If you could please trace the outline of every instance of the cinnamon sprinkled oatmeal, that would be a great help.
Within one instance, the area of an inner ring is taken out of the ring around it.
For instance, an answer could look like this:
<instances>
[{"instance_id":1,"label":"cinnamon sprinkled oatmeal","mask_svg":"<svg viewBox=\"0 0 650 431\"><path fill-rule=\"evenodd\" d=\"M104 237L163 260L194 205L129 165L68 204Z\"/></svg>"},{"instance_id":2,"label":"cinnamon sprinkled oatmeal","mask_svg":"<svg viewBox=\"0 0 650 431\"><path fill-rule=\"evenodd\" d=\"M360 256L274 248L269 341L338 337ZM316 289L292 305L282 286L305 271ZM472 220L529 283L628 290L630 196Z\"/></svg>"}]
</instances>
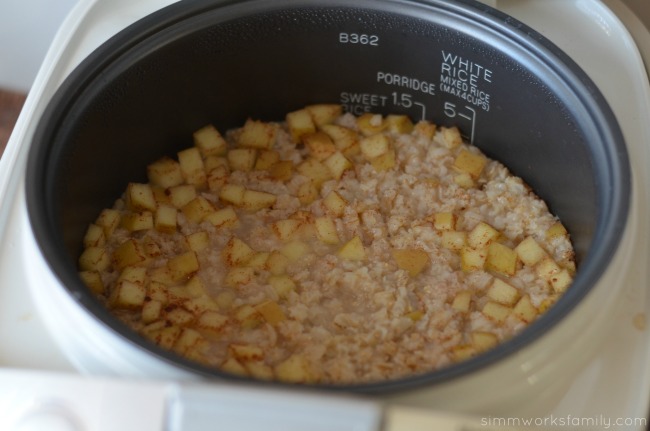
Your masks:
<instances>
[{"instance_id":1,"label":"cinnamon sprinkled oatmeal","mask_svg":"<svg viewBox=\"0 0 650 431\"><path fill-rule=\"evenodd\" d=\"M402 115L343 115L339 105L314 105L289 113L282 124L248 120L244 126L222 134L210 125L194 133L195 146L148 165L149 184L132 183L111 209L105 209L88 229L79 261L81 278L118 318L148 339L189 358L227 372L263 379L305 383L357 383L393 379L435 370L478 354L516 335L555 302L569 286L575 271L574 252L565 228L530 189L501 164L484 156L478 149L463 142L458 130L421 122L415 124Z\"/></svg>"}]
</instances>

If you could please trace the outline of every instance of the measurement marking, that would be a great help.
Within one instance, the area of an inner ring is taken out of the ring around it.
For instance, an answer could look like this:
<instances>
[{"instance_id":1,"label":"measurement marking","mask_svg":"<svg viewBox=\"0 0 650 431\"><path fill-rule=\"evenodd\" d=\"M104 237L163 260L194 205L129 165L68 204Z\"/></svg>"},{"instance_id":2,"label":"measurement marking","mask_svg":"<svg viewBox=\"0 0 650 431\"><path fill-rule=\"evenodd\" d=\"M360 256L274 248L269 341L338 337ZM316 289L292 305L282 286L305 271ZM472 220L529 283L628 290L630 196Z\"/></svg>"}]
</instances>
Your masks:
<instances>
[{"instance_id":1,"label":"measurement marking","mask_svg":"<svg viewBox=\"0 0 650 431\"><path fill-rule=\"evenodd\" d=\"M426 108L425 104L418 102L414 102L414 105L421 107L422 112L421 116L421 120L425 120L426 118Z\"/></svg>"},{"instance_id":2,"label":"measurement marking","mask_svg":"<svg viewBox=\"0 0 650 431\"><path fill-rule=\"evenodd\" d=\"M475 118L476 120L476 111L472 108L469 106L465 106L466 109L472 112L472 114L471 118L465 117L463 118L467 118L470 122L471 120L471 131L470 142L473 146L474 142L475 128L476 123ZM462 113L461 116L463 116Z\"/></svg>"}]
</instances>

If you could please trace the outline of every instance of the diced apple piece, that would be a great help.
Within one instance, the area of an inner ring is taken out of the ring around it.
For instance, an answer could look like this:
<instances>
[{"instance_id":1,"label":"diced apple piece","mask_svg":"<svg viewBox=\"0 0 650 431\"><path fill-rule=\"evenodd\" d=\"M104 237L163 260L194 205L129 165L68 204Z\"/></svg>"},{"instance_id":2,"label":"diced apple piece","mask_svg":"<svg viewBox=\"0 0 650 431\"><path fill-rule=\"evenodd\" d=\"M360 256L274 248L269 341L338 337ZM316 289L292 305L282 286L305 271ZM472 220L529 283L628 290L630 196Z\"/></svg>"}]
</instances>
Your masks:
<instances>
[{"instance_id":1,"label":"diced apple piece","mask_svg":"<svg viewBox=\"0 0 650 431\"><path fill-rule=\"evenodd\" d=\"M488 160L484 155L464 149L459 152L456 158L453 165L458 171L467 173L474 179L479 178Z\"/></svg>"},{"instance_id":2,"label":"diced apple piece","mask_svg":"<svg viewBox=\"0 0 650 431\"><path fill-rule=\"evenodd\" d=\"M308 254L310 249L309 245L301 241L292 241L285 244L279 251L292 262L298 260L302 257Z\"/></svg>"},{"instance_id":3,"label":"diced apple piece","mask_svg":"<svg viewBox=\"0 0 650 431\"><path fill-rule=\"evenodd\" d=\"M452 348L452 352L453 358L456 362L464 361L476 356L477 352L474 346L470 345L457 345Z\"/></svg>"},{"instance_id":4,"label":"diced apple piece","mask_svg":"<svg viewBox=\"0 0 650 431\"><path fill-rule=\"evenodd\" d=\"M171 206L165 205L160 205L157 209L155 214L154 221L154 226L157 231L170 234L176 232L177 224L177 209Z\"/></svg>"},{"instance_id":5,"label":"diced apple piece","mask_svg":"<svg viewBox=\"0 0 650 431\"><path fill-rule=\"evenodd\" d=\"M222 168L229 172L229 164L226 157L225 158L225 151L221 156L213 155L208 156L204 158L204 163L205 169L208 174L218 168Z\"/></svg>"},{"instance_id":6,"label":"diced apple piece","mask_svg":"<svg viewBox=\"0 0 650 431\"><path fill-rule=\"evenodd\" d=\"M146 288L142 285L125 280L119 281L111 295L110 302L111 306L121 308L140 308L144 303L146 295Z\"/></svg>"},{"instance_id":7,"label":"diced apple piece","mask_svg":"<svg viewBox=\"0 0 650 431\"><path fill-rule=\"evenodd\" d=\"M132 267L125 267L120 274L117 281L127 281L144 286L147 280L147 268L134 266Z\"/></svg>"},{"instance_id":8,"label":"diced apple piece","mask_svg":"<svg viewBox=\"0 0 650 431\"><path fill-rule=\"evenodd\" d=\"M203 352L207 346L207 340L196 330L189 328L184 328L173 346L173 350L189 359L199 360L202 359Z\"/></svg>"},{"instance_id":9,"label":"diced apple piece","mask_svg":"<svg viewBox=\"0 0 650 431\"><path fill-rule=\"evenodd\" d=\"M227 156L228 161L232 170L237 171L249 172L252 171L255 165L257 156L257 151L253 148L235 148L228 151Z\"/></svg>"},{"instance_id":10,"label":"diced apple piece","mask_svg":"<svg viewBox=\"0 0 650 431\"><path fill-rule=\"evenodd\" d=\"M160 319L162 314L163 304L159 301L155 300L146 301L142 307L141 318L142 322L146 324L154 322Z\"/></svg>"},{"instance_id":11,"label":"diced apple piece","mask_svg":"<svg viewBox=\"0 0 650 431\"><path fill-rule=\"evenodd\" d=\"M237 206L242 206L244 199L244 194L246 190L243 186L234 184L226 184L221 190L219 197L222 201L230 203Z\"/></svg>"},{"instance_id":12,"label":"diced apple piece","mask_svg":"<svg viewBox=\"0 0 650 431\"><path fill-rule=\"evenodd\" d=\"M513 308L513 313L516 317L525 322L528 323L532 322L537 316L539 313L537 309L533 304L529 296L524 294L521 298Z\"/></svg>"},{"instance_id":13,"label":"diced apple piece","mask_svg":"<svg viewBox=\"0 0 650 431\"><path fill-rule=\"evenodd\" d=\"M288 129L294 142L300 142L303 136L315 132L316 128L314 121L308 110L304 109L301 109L296 111L290 112L285 117Z\"/></svg>"},{"instance_id":14,"label":"diced apple piece","mask_svg":"<svg viewBox=\"0 0 650 431\"><path fill-rule=\"evenodd\" d=\"M338 256L343 259L357 261L366 259L366 252L363 244L359 236L356 236L344 244L338 252Z\"/></svg>"},{"instance_id":15,"label":"diced apple piece","mask_svg":"<svg viewBox=\"0 0 650 431\"><path fill-rule=\"evenodd\" d=\"M395 249L391 252L397 264L398 268L402 269L408 272L411 277L415 277L426 268L430 261L429 254L425 251L421 249Z\"/></svg>"},{"instance_id":16,"label":"diced apple piece","mask_svg":"<svg viewBox=\"0 0 650 431\"><path fill-rule=\"evenodd\" d=\"M285 242L288 241L294 237L300 227L301 223L299 220L293 219L282 219L284 220L279 220L271 224L271 229L277 236L280 240Z\"/></svg>"},{"instance_id":17,"label":"diced apple piece","mask_svg":"<svg viewBox=\"0 0 650 431\"><path fill-rule=\"evenodd\" d=\"M499 236L499 232L494 228L488 224L484 222L479 222L469 233L467 239L468 245L473 248L477 249L481 249L488 246L491 242Z\"/></svg>"},{"instance_id":18,"label":"diced apple piece","mask_svg":"<svg viewBox=\"0 0 650 431\"><path fill-rule=\"evenodd\" d=\"M435 229L445 231L452 231L456 229L457 216L450 212L442 212L433 214L433 224Z\"/></svg>"},{"instance_id":19,"label":"diced apple piece","mask_svg":"<svg viewBox=\"0 0 650 431\"><path fill-rule=\"evenodd\" d=\"M466 244L467 234L466 232L458 231L443 231L441 237L441 245L446 248L458 252L460 252Z\"/></svg>"},{"instance_id":20,"label":"diced apple piece","mask_svg":"<svg viewBox=\"0 0 650 431\"><path fill-rule=\"evenodd\" d=\"M502 304L511 306L515 304L519 298L519 292L516 288L502 280L496 277L487 292L487 296L492 300Z\"/></svg>"},{"instance_id":21,"label":"diced apple piece","mask_svg":"<svg viewBox=\"0 0 650 431\"><path fill-rule=\"evenodd\" d=\"M285 298L288 294L296 289L296 285L294 281L289 277L285 275L273 275L269 277L268 281L271 287L280 298Z\"/></svg>"},{"instance_id":22,"label":"diced apple piece","mask_svg":"<svg viewBox=\"0 0 650 431\"><path fill-rule=\"evenodd\" d=\"M294 166L292 161L288 160L284 161L280 161L276 163L269 168L269 173L272 178L278 181L287 181L293 178L293 172Z\"/></svg>"},{"instance_id":23,"label":"diced apple piece","mask_svg":"<svg viewBox=\"0 0 650 431\"><path fill-rule=\"evenodd\" d=\"M183 206L181 210L184 215L188 221L192 222L197 224L202 222L206 216L210 214L215 211L213 206L205 197L199 196L194 199Z\"/></svg>"},{"instance_id":24,"label":"diced apple piece","mask_svg":"<svg viewBox=\"0 0 650 431\"><path fill-rule=\"evenodd\" d=\"M556 303L560 295L556 293L547 297L542 300L537 308L539 314L545 313L550 307Z\"/></svg>"},{"instance_id":25,"label":"diced apple piece","mask_svg":"<svg viewBox=\"0 0 650 431\"><path fill-rule=\"evenodd\" d=\"M416 322L420 320L424 317L425 313L423 310L415 310L405 314L405 316L414 322Z\"/></svg>"},{"instance_id":26,"label":"diced apple piece","mask_svg":"<svg viewBox=\"0 0 650 431\"><path fill-rule=\"evenodd\" d=\"M194 319L194 315L188 311L180 307L176 307L166 312L166 319L173 324L182 327L190 325Z\"/></svg>"},{"instance_id":27,"label":"diced apple piece","mask_svg":"<svg viewBox=\"0 0 650 431\"><path fill-rule=\"evenodd\" d=\"M255 255L255 251L243 241L236 237L232 237L224 248L222 254L226 265L231 267L243 265Z\"/></svg>"},{"instance_id":28,"label":"diced apple piece","mask_svg":"<svg viewBox=\"0 0 650 431\"><path fill-rule=\"evenodd\" d=\"M187 295L192 298L197 298L202 297L207 295L206 287L200 276L194 275L183 287Z\"/></svg>"},{"instance_id":29,"label":"diced apple piece","mask_svg":"<svg viewBox=\"0 0 650 431\"><path fill-rule=\"evenodd\" d=\"M414 128L414 132L428 139L432 139L434 137L437 127L436 125L428 121L422 120L415 124Z\"/></svg>"},{"instance_id":30,"label":"diced apple piece","mask_svg":"<svg viewBox=\"0 0 650 431\"><path fill-rule=\"evenodd\" d=\"M201 252L210 246L210 238L208 233L204 231L198 231L191 234L185 236L189 249L197 253Z\"/></svg>"},{"instance_id":31,"label":"diced apple piece","mask_svg":"<svg viewBox=\"0 0 650 431\"><path fill-rule=\"evenodd\" d=\"M390 149L390 140L388 136L384 134L378 133L361 139L360 144L361 153L365 156L367 160L371 160L384 154Z\"/></svg>"},{"instance_id":32,"label":"diced apple piece","mask_svg":"<svg viewBox=\"0 0 650 431\"><path fill-rule=\"evenodd\" d=\"M334 221L328 217L319 217L314 220L314 225L318 239L323 242L327 244L338 244L340 241Z\"/></svg>"},{"instance_id":33,"label":"diced apple piece","mask_svg":"<svg viewBox=\"0 0 650 431\"><path fill-rule=\"evenodd\" d=\"M332 191L324 198L323 203L327 210L337 217L341 217L348 203L340 194L335 191Z\"/></svg>"},{"instance_id":34,"label":"diced apple piece","mask_svg":"<svg viewBox=\"0 0 650 431\"><path fill-rule=\"evenodd\" d=\"M567 269L561 269L560 271L552 275L550 279L550 283L556 293L562 293L566 291L566 290L572 282L573 278Z\"/></svg>"},{"instance_id":35,"label":"diced apple piece","mask_svg":"<svg viewBox=\"0 0 650 431\"><path fill-rule=\"evenodd\" d=\"M493 301L489 301L483 306L482 313L486 316L497 322L501 322L505 321L512 311L512 308L499 303Z\"/></svg>"},{"instance_id":36,"label":"diced apple piece","mask_svg":"<svg viewBox=\"0 0 650 431\"><path fill-rule=\"evenodd\" d=\"M173 279L178 280L189 278L193 274L197 272L200 268L199 262L196 253L192 251L189 251L168 260L167 266L171 272Z\"/></svg>"},{"instance_id":37,"label":"diced apple piece","mask_svg":"<svg viewBox=\"0 0 650 431\"><path fill-rule=\"evenodd\" d=\"M238 361L234 358L230 357L219 367L226 372L234 375L243 376L248 376L248 372L244 366Z\"/></svg>"},{"instance_id":38,"label":"diced apple piece","mask_svg":"<svg viewBox=\"0 0 650 431\"><path fill-rule=\"evenodd\" d=\"M274 369L276 377L281 381L291 383L307 383L314 380L313 374L306 358L300 354L294 354L289 357L275 366Z\"/></svg>"},{"instance_id":39,"label":"diced apple piece","mask_svg":"<svg viewBox=\"0 0 650 431\"><path fill-rule=\"evenodd\" d=\"M536 265L539 261L546 257L546 252L538 243L534 238L529 236L522 241L515 247L515 251L520 259L525 265L532 266Z\"/></svg>"},{"instance_id":40,"label":"diced apple piece","mask_svg":"<svg viewBox=\"0 0 650 431\"><path fill-rule=\"evenodd\" d=\"M147 286L147 295L151 300L155 300L162 303L163 305L168 303L169 297L169 290L167 285L155 280L151 276L151 280Z\"/></svg>"},{"instance_id":41,"label":"diced apple piece","mask_svg":"<svg viewBox=\"0 0 650 431\"><path fill-rule=\"evenodd\" d=\"M271 150L261 150L258 154L255 164L255 170L267 170L271 168L275 164L280 161L280 156L278 152Z\"/></svg>"},{"instance_id":42,"label":"diced apple piece","mask_svg":"<svg viewBox=\"0 0 650 431\"><path fill-rule=\"evenodd\" d=\"M454 183L462 188L466 189L470 189L476 187L476 183L472 177L469 173L460 173L457 175L455 175L453 179Z\"/></svg>"},{"instance_id":43,"label":"diced apple piece","mask_svg":"<svg viewBox=\"0 0 650 431\"><path fill-rule=\"evenodd\" d=\"M160 331L155 340L161 347L168 350L172 349L176 341L180 337L182 330L182 328L172 325L173 326L166 327Z\"/></svg>"},{"instance_id":44,"label":"diced apple piece","mask_svg":"<svg viewBox=\"0 0 650 431\"><path fill-rule=\"evenodd\" d=\"M310 155L316 159L322 161L328 158L338 150L331 137L323 131L316 131L318 132L309 133L302 136L302 140L305 146L309 151Z\"/></svg>"},{"instance_id":45,"label":"diced apple piece","mask_svg":"<svg viewBox=\"0 0 650 431\"><path fill-rule=\"evenodd\" d=\"M258 211L265 208L269 208L273 206L277 200L277 196L273 194L265 192L252 190L245 190L242 198L241 207L246 210L251 211Z\"/></svg>"},{"instance_id":46,"label":"diced apple piece","mask_svg":"<svg viewBox=\"0 0 650 431\"><path fill-rule=\"evenodd\" d=\"M323 182L327 181L332 179L332 174L329 168L316 159L312 157L310 157L303 162L297 166L297 171L301 174L310 179L311 179L317 189L319 189Z\"/></svg>"},{"instance_id":47,"label":"diced apple piece","mask_svg":"<svg viewBox=\"0 0 650 431\"><path fill-rule=\"evenodd\" d=\"M210 156L220 156L225 154L227 146L227 144L225 140L218 130L212 125L206 125L193 133L193 138L195 146L199 149L204 158Z\"/></svg>"},{"instance_id":48,"label":"diced apple piece","mask_svg":"<svg viewBox=\"0 0 650 431\"><path fill-rule=\"evenodd\" d=\"M471 335L472 344L477 351L482 352L486 351L494 347L498 344L498 337L494 333L481 331L474 331Z\"/></svg>"},{"instance_id":49,"label":"diced apple piece","mask_svg":"<svg viewBox=\"0 0 650 431\"><path fill-rule=\"evenodd\" d=\"M387 125L387 129L392 132L402 134L409 134L414 128L414 124L408 116L404 115L391 114L386 117L385 121Z\"/></svg>"},{"instance_id":50,"label":"diced apple piece","mask_svg":"<svg viewBox=\"0 0 650 431\"><path fill-rule=\"evenodd\" d=\"M198 317L197 322L197 327L203 330L206 330L214 333L218 333L228 322L228 317L225 316L215 311L205 311Z\"/></svg>"},{"instance_id":51,"label":"diced apple piece","mask_svg":"<svg viewBox=\"0 0 650 431\"><path fill-rule=\"evenodd\" d=\"M181 351L177 350L183 356L192 361L203 363L210 365L212 365L209 353L209 349L210 345L207 339L201 337L193 344L185 350ZM177 349L176 345L174 348Z\"/></svg>"},{"instance_id":52,"label":"diced apple piece","mask_svg":"<svg viewBox=\"0 0 650 431\"><path fill-rule=\"evenodd\" d=\"M267 300L255 306L255 308L268 323L272 325L275 325L287 319L282 309L276 302L271 300Z\"/></svg>"},{"instance_id":53,"label":"diced apple piece","mask_svg":"<svg viewBox=\"0 0 650 431\"><path fill-rule=\"evenodd\" d=\"M247 304L240 307L235 311L234 316L237 320L243 329L254 329L262 323L262 317L253 306Z\"/></svg>"},{"instance_id":54,"label":"diced apple piece","mask_svg":"<svg viewBox=\"0 0 650 431\"><path fill-rule=\"evenodd\" d=\"M385 153L371 160L370 162L373 167L376 171L381 172L386 171L392 169L396 166L396 154L394 150L390 150Z\"/></svg>"},{"instance_id":55,"label":"diced apple piece","mask_svg":"<svg viewBox=\"0 0 650 431\"><path fill-rule=\"evenodd\" d=\"M208 221L216 227L221 229L232 228L236 228L239 224L239 219L236 212L232 207L228 206L218 210L206 216L205 221Z\"/></svg>"},{"instance_id":56,"label":"diced apple piece","mask_svg":"<svg viewBox=\"0 0 650 431\"><path fill-rule=\"evenodd\" d=\"M267 262L270 252L256 252L253 256L246 264L247 267L255 269L266 269Z\"/></svg>"},{"instance_id":57,"label":"diced apple piece","mask_svg":"<svg viewBox=\"0 0 650 431\"><path fill-rule=\"evenodd\" d=\"M172 286L167 288L169 295L170 302L176 303L180 300L184 300L193 299L189 292L185 288L185 286L181 285L179 286ZM172 284L177 284L180 280L175 280ZM170 309L176 306L178 304L174 304Z\"/></svg>"},{"instance_id":58,"label":"diced apple piece","mask_svg":"<svg viewBox=\"0 0 650 431\"><path fill-rule=\"evenodd\" d=\"M230 172L229 167L225 166L217 166L209 171L207 178L208 187L210 191L215 192L219 192L228 182Z\"/></svg>"},{"instance_id":59,"label":"diced apple piece","mask_svg":"<svg viewBox=\"0 0 650 431\"><path fill-rule=\"evenodd\" d=\"M471 291L461 291L456 294L453 300L451 305L454 310L466 313L469 312L471 303L472 295Z\"/></svg>"},{"instance_id":60,"label":"diced apple piece","mask_svg":"<svg viewBox=\"0 0 650 431\"><path fill-rule=\"evenodd\" d=\"M561 271L561 269L557 263L550 257L546 257L539 262L535 267L535 270L538 276L542 277L550 283L552 277Z\"/></svg>"},{"instance_id":61,"label":"diced apple piece","mask_svg":"<svg viewBox=\"0 0 650 431\"><path fill-rule=\"evenodd\" d=\"M150 270L150 279L154 282L160 283L166 285L170 285L174 283L173 275L169 268L165 265L166 266L161 266Z\"/></svg>"},{"instance_id":62,"label":"diced apple piece","mask_svg":"<svg viewBox=\"0 0 650 431\"><path fill-rule=\"evenodd\" d=\"M99 247L103 246L106 242L106 237L104 233L104 229L102 227L95 224L90 224L87 229L83 239L83 244L85 248L92 247Z\"/></svg>"},{"instance_id":63,"label":"diced apple piece","mask_svg":"<svg viewBox=\"0 0 650 431\"><path fill-rule=\"evenodd\" d=\"M386 125L383 118L381 114L366 113L357 117L356 121L357 127L361 133L367 136L373 135L381 132L385 129Z\"/></svg>"},{"instance_id":64,"label":"diced apple piece","mask_svg":"<svg viewBox=\"0 0 650 431\"><path fill-rule=\"evenodd\" d=\"M88 287L94 294L98 295L102 295L105 291L105 287L99 272L94 270L88 271L80 271L79 276L86 287Z\"/></svg>"},{"instance_id":65,"label":"diced apple piece","mask_svg":"<svg viewBox=\"0 0 650 431\"><path fill-rule=\"evenodd\" d=\"M493 242L488 246L487 259L486 257L485 269L488 270L498 272L505 275L510 276L514 275L516 271L518 257L516 252L509 247L503 244L495 242Z\"/></svg>"},{"instance_id":66,"label":"diced apple piece","mask_svg":"<svg viewBox=\"0 0 650 431\"><path fill-rule=\"evenodd\" d=\"M150 184L129 183L127 187L126 196L126 203L128 209L135 212L146 211L155 211L157 206Z\"/></svg>"},{"instance_id":67,"label":"diced apple piece","mask_svg":"<svg viewBox=\"0 0 650 431\"><path fill-rule=\"evenodd\" d=\"M342 115L342 106L339 104L315 104L306 106L305 108L309 113L314 123L318 128L324 125L333 123L336 119Z\"/></svg>"},{"instance_id":68,"label":"diced apple piece","mask_svg":"<svg viewBox=\"0 0 650 431\"><path fill-rule=\"evenodd\" d=\"M568 232L564 226L561 222L557 222L551 226L546 232L546 238L550 240L551 239L558 237L568 236Z\"/></svg>"},{"instance_id":69,"label":"diced apple piece","mask_svg":"<svg viewBox=\"0 0 650 431\"><path fill-rule=\"evenodd\" d=\"M285 273L287 267L290 262L288 258L285 255L278 251L271 251L266 263L266 266L269 272L273 275L281 275Z\"/></svg>"},{"instance_id":70,"label":"diced apple piece","mask_svg":"<svg viewBox=\"0 0 650 431\"><path fill-rule=\"evenodd\" d=\"M199 187L203 187L207 181L207 176L201 154L198 148L193 147L177 152L178 159L182 173L186 183Z\"/></svg>"},{"instance_id":71,"label":"diced apple piece","mask_svg":"<svg viewBox=\"0 0 650 431\"><path fill-rule=\"evenodd\" d=\"M213 311L215 312L220 310L220 307L216 301L216 300L206 294L192 298L186 299L182 304L184 308L192 313L196 316L209 311ZM197 278L196 275L193 279Z\"/></svg>"},{"instance_id":72,"label":"diced apple piece","mask_svg":"<svg viewBox=\"0 0 650 431\"><path fill-rule=\"evenodd\" d=\"M243 285L249 284L253 281L255 276L255 272L253 268L249 267L236 267L230 269L226 275L224 279L224 283L228 286L233 287L237 287Z\"/></svg>"},{"instance_id":73,"label":"diced apple piece","mask_svg":"<svg viewBox=\"0 0 650 431\"><path fill-rule=\"evenodd\" d=\"M245 147L257 149L271 149L275 142L276 132L276 128L273 124L255 120L248 119L242 129L238 139L238 145L241 147Z\"/></svg>"},{"instance_id":74,"label":"diced apple piece","mask_svg":"<svg viewBox=\"0 0 650 431\"><path fill-rule=\"evenodd\" d=\"M106 239L110 238L113 233L120 223L121 215L119 211L112 209L103 209L100 214L95 223L97 225L101 227L104 231L104 235Z\"/></svg>"},{"instance_id":75,"label":"diced apple piece","mask_svg":"<svg viewBox=\"0 0 650 431\"><path fill-rule=\"evenodd\" d=\"M236 297L235 293L228 291L223 291L216 295L215 302L219 308L219 309L224 310L229 310L235 301Z\"/></svg>"},{"instance_id":76,"label":"diced apple piece","mask_svg":"<svg viewBox=\"0 0 650 431\"><path fill-rule=\"evenodd\" d=\"M268 365L262 361L248 361L243 363L249 374L253 377L260 380L265 380L269 381L274 378L273 369Z\"/></svg>"},{"instance_id":77,"label":"diced apple piece","mask_svg":"<svg viewBox=\"0 0 650 431\"><path fill-rule=\"evenodd\" d=\"M308 205L315 201L318 198L319 194L318 190L315 186L313 182L310 180L305 182L300 185L297 191L297 197L302 205Z\"/></svg>"},{"instance_id":78,"label":"diced apple piece","mask_svg":"<svg viewBox=\"0 0 650 431\"><path fill-rule=\"evenodd\" d=\"M463 246L459 252L461 260L461 269L465 272L470 272L484 269L485 262L487 258L487 248L477 249L467 246Z\"/></svg>"},{"instance_id":79,"label":"diced apple piece","mask_svg":"<svg viewBox=\"0 0 650 431\"><path fill-rule=\"evenodd\" d=\"M340 179L345 171L353 168L352 164L341 152L337 151L322 162L329 170L332 176L336 179Z\"/></svg>"},{"instance_id":80,"label":"diced apple piece","mask_svg":"<svg viewBox=\"0 0 650 431\"><path fill-rule=\"evenodd\" d=\"M346 157L350 157L356 154L360 151L359 146L359 135L354 130L338 125L332 124L322 125L321 130L329 136L333 141L338 150L342 152Z\"/></svg>"},{"instance_id":81,"label":"diced apple piece","mask_svg":"<svg viewBox=\"0 0 650 431\"><path fill-rule=\"evenodd\" d=\"M460 145L463 141L461 136L460 131L457 127L451 127L449 128L445 127L441 127L440 130L443 140L443 144L446 148L451 149L455 148Z\"/></svg>"},{"instance_id":82,"label":"diced apple piece","mask_svg":"<svg viewBox=\"0 0 650 431\"><path fill-rule=\"evenodd\" d=\"M179 209L183 207L197 197L196 189L194 185L186 184L176 186L168 189L169 201L171 205Z\"/></svg>"},{"instance_id":83,"label":"diced apple piece","mask_svg":"<svg viewBox=\"0 0 650 431\"><path fill-rule=\"evenodd\" d=\"M142 246L134 239L129 239L120 245L113 253L113 258L116 269L121 270L128 266L134 266L143 265L147 263L149 259L148 256Z\"/></svg>"},{"instance_id":84,"label":"diced apple piece","mask_svg":"<svg viewBox=\"0 0 650 431\"><path fill-rule=\"evenodd\" d=\"M147 175L150 183L153 185L159 186L163 188L167 188L179 185L183 183L184 179L180 164L176 161L168 157L164 157L152 163L147 166Z\"/></svg>"}]
</instances>

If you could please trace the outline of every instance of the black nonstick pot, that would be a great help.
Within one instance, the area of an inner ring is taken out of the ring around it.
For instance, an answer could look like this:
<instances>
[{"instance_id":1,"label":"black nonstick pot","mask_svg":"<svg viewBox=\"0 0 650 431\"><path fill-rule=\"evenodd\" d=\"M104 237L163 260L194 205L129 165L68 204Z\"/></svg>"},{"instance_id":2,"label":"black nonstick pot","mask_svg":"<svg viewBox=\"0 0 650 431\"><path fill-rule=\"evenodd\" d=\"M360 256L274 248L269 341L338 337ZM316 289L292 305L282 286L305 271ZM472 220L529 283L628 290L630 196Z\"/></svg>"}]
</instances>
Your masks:
<instances>
[{"instance_id":1,"label":"black nonstick pot","mask_svg":"<svg viewBox=\"0 0 650 431\"><path fill-rule=\"evenodd\" d=\"M130 181L146 181L146 164L191 145L192 132L210 122L222 131L242 124L247 117L279 122L285 113L313 103L341 103L348 112L405 113L415 120L427 119L441 125L457 125L468 140L523 178L568 228L577 252L578 271L573 285L558 303L517 337L476 358L434 372L405 379L335 388L365 392L385 392L434 384L477 372L535 342L573 310L598 282L617 249L627 219L630 191L630 175L625 144L614 116L596 87L571 59L536 32L508 16L472 0L356 0L352 1L274 0L182 0L139 21L114 36L82 62L62 84L41 117L31 145L26 178L26 196L30 221L39 247L52 272L81 308L134 347L199 376L227 377L220 372L179 357L152 345L111 316L78 279L76 265L86 228L103 208L111 206Z\"/></svg>"}]
</instances>

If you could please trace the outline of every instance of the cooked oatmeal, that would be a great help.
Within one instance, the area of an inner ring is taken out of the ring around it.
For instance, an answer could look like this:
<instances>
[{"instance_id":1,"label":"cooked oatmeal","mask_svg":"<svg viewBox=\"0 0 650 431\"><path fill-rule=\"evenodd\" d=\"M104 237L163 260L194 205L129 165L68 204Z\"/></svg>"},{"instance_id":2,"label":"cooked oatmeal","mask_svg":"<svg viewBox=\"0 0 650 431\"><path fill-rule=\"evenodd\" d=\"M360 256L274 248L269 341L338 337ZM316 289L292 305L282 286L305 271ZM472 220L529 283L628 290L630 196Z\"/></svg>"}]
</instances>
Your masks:
<instances>
[{"instance_id":1,"label":"cooked oatmeal","mask_svg":"<svg viewBox=\"0 0 650 431\"><path fill-rule=\"evenodd\" d=\"M476 355L514 336L552 305L570 285L575 269L573 249L565 228L521 179L512 175L507 168L463 142L457 128L438 127L425 121L414 124L406 116L369 114L357 117L342 113L339 105L314 105L289 113L281 124L249 120L241 127L222 134L210 125L194 132L194 146L179 152L176 158L163 158L148 165L149 183L131 183L113 208L105 209L88 229L79 261L81 278L112 313L136 331L166 349L228 373L289 382L336 384L382 381L432 371Z\"/></svg>"}]
</instances>

